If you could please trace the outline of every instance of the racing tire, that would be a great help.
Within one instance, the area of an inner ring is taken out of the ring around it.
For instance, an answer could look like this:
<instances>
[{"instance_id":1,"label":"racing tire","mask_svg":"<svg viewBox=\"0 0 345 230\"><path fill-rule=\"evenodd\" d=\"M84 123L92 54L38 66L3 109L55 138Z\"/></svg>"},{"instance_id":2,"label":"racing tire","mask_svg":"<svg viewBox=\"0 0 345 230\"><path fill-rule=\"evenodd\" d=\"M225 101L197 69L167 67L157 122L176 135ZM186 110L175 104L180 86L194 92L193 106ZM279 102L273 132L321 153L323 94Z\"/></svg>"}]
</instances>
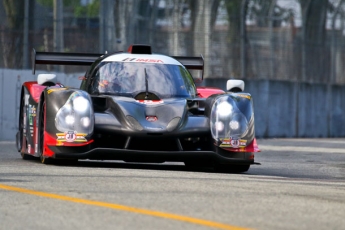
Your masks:
<instances>
[{"instance_id":1,"label":"racing tire","mask_svg":"<svg viewBox=\"0 0 345 230\"><path fill-rule=\"evenodd\" d=\"M216 172L233 173L243 173L248 171L250 167L250 165L249 164L241 165L236 165L220 164L216 164L214 168Z\"/></svg>"},{"instance_id":2,"label":"racing tire","mask_svg":"<svg viewBox=\"0 0 345 230\"><path fill-rule=\"evenodd\" d=\"M40 110L39 119L39 135L38 133L39 139L39 151L40 155L39 158L41 163L44 164L50 164L69 165L76 165L78 161L78 159L77 158L73 159L58 159L45 157L43 154L44 142L45 119L46 114L46 103L43 98L43 103Z\"/></svg>"},{"instance_id":3,"label":"racing tire","mask_svg":"<svg viewBox=\"0 0 345 230\"><path fill-rule=\"evenodd\" d=\"M22 153L22 148L24 133L24 118L25 100L23 96L22 96L20 105L19 116L19 128L18 132L16 136L16 144L18 151L24 160L27 160L25 159L26 154L24 153Z\"/></svg>"},{"instance_id":4,"label":"racing tire","mask_svg":"<svg viewBox=\"0 0 345 230\"><path fill-rule=\"evenodd\" d=\"M36 158L32 156L23 152L22 151L22 145L24 136L23 132L24 126L24 112L25 100L23 94L21 100L21 105L19 117L19 129L16 136L16 146L19 153L20 151L21 156L23 160L32 160Z\"/></svg>"},{"instance_id":5,"label":"racing tire","mask_svg":"<svg viewBox=\"0 0 345 230\"><path fill-rule=\"evenodd\" d=\"M28 154L26 154L22 152L21 151L21 156L23 160L32 160L37 159L35 157Z\"/></svg>"},{"instance_id":6,"label":"racing tire","mask_svg":"<svg viewBox=\"0 0 345 230\"><path fill-rule=\"evenodd\" d=\"M39 134L38 132L39 140L38 139L39 144L39 151L40 155L39 158L41 163L44 164L51 164L55 161L53 159L49 158L43 156L44 140L45 119L45 117L46 102L44 101L43 101L43 104L40 109L39 119L38 130Z\"/></svg>"},{"instance_id":7,"label":"racing tire","mask_svg":"<svg viewBox=\"0 0 345 230\"><path fill-rule=\"evenodd\" d=\"M70 159L53 159L49 158L49 160L54 161L55 164L66 166L74 166L78 163L78 159L74 158Z\"/></svg>"},{"instance_id":8,"label":"racing tire","mask_svg":"<svg viewBox=\"0 0 345 230\"><path fill-rule=\"evenodd\" d=\"M208 162L204 162L192 161L185 161L184 163L187 168L212 168L212 164Z\"/></svg>"},{"instance_id":9,"label":"racing tire","mask_svg":"<svg viewBox=\"0 0 345 230\"><path fill-rule=\"evenodd\" d=\"M22 148L23 139L24 133L23 135L24 123L24 112L25 100L23 94L21 100L20 106L21 105L20 109L19 120L19 129L16 136L16 145L18 152L21 152ZM22 152L21 155L23 155Z\"/></svg>"}]
</instances>

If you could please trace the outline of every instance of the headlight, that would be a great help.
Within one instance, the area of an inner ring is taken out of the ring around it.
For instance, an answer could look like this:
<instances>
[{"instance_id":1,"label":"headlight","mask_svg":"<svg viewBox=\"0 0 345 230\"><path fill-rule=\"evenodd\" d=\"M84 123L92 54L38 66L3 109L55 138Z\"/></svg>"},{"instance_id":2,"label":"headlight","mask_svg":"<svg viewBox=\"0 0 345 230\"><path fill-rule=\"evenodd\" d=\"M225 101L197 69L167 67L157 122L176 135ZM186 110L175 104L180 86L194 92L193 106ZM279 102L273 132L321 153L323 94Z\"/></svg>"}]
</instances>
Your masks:
<instances>
[{"instance_id":1,"label":"headlight","mask_svg":"<svg viewBox=\"0 0 345 230\"><path fill-rule=\"evenodd\" d=\"M220 132L224 130L224 123L220 121L216 122L215 121L215 126L216 130Z\"/></svg>"},{"instance_id":2,"label":"headlight","mask_svg":"<svg viewBox=\"0 0 345 230\"><path fill-rule=\"evenodd\" d=\"M58 111L55 118L55 125L58 130L65 133L68 132L74 132L78 134L83 134L88 135L93 132L94 124L94 116L93 109L91 105L91 100L89 96L86 92L80 91L72 93L66 102Z\"/></svg>"},{"instance_id":3,"label":"headlight","mask_svg":"<svg viewBox=\"0 0 345 230\"><path fill-rule=\"evenodd\" d=\"M90 105L88 100L83 97L79 96L77 97L73 100L73 107L75 111L80 112L84 112L88 109L89 105Z\"/></svg>"},{"instance_id":4,"label":"headlight","mask_svg":"<svg viewBox=\"0 0 345 230\"><path fill-rule=\"evenodd\" d=\"M68 114L65 118L65 121L67 125L73 125L75 121L75 120L74 116L69 114L69 116Z\"/></svg>"},{"instance_id":5,"label":"headlight","mask_svg":"<svg viewBox=\"0 0 345 230\"><path fill-rule=\"evenodd\" d=\"M230 121L229 125L231 130L238 130L240 126L238 121Z\"/></svg>"},{"instance_id":6,"label":"headlight","mask_svg":"<svg viewBox=\"0 0 345 230\"><path fill-rule=\"evenodd\" d=\"M82 126L86 128L90 126L90 118L88 117L85 117L81 118L80 122Z\"/></svg>"},{"instance_id":7,"label":"headlight","mask_svg":"<svg viewBox=\"0 0 345 230\"><path fill-rule=\"evenodd\" d=\"M232 107L233 108L231 104L230 105L227 101L223 101L219 103L216 108L217 112L217 114L221 117L226 117L230 115L232 111Z\"/></svg>"},{"instance_id":8,"label":"headlight","mask_svg":"<svg viewBox=\"0 0 345 230\"><path fill-rule=\"evenodd\" d=\"M229 124L229 135L233 137L239 137L243 134L244 134L248 127L248 122L246 118L242 113L238 112L237 112L233 114L232 113Z\"/></svg>"},{"instance_id":9,"label":"headlight","mask_svg":"<svg viewBox=\"0 0 345 230\"><path fill-rule=\"evenodd\" d=\"M210 125L212 137L216 140L239 140L244 136L248 129L248 121L245 115L241 112L235 99L228 95L224 95L217 98L213 105L211 109L210 118Z\"/></svg>"}]
</instances>

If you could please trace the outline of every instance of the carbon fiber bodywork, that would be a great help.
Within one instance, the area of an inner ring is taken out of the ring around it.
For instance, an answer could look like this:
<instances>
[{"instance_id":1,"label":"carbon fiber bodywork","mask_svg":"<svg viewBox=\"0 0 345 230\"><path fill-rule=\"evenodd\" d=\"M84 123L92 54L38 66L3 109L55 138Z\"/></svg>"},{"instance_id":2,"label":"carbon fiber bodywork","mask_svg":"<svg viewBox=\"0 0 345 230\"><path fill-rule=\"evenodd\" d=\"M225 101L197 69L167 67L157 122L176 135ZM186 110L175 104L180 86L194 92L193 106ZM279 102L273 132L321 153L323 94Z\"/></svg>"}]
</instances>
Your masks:
<instances>
[{"instance_id":1,"label":"carbon fiber bodywork","mask_svg":"<svg viewBox=\"0 0 345 230\"><path fill-rule=\"evenodd\" d=\"M98 92L91 84L95 84L100 68L115 59L117 54L104 55L86 54L35 53L33 65L38 64L70 64L91 65L82 81L80 89L68 88L58 84L46 86L32 82L24 83L21 98L22 98L17 139L17 146L23 157L29 155L41 157L42 162L49 158L115 160L121 160L135 162L163 162L167 161L196 162L204 162L216 164L249 165L244 171L248 170L250 164L254 164L254 152L259 151L255 139L253 106L250 94L242 93L225 92L219 89L212 89L202 88L202 94L198 93L195 85L183 68L177 68L173 67L183 65L192 69L203 70L203 59L196 57L179 57L175 60L170 57L156 56L134 56L130 60L131 54L122 55L118 62L168 62L173 63L171 70L183 75L181 80L173 84L182 84L183 93L175 96L169 96L165 92L173 92L169 88L156 91L156 82L161 82L160 78L152 78L154 73L147 67L141 72L145 81L138 86L146 85L146 90L133 93L120 93L110 94ZM240 135L231 135L230 129L244 128ZM125 64L115 68L126 68ZM148 80L150 76L150 88L148 88ZM201 96L207 94L207 99Z\"/></svg>"},{"instance_id":2,"label":"carbon fiber bodywork","mask_svg":"<svg viewBox=\"0 0 345 230\"><path fill-rule=\"evenodd\" d=\"M223 163L237 163L250 164L254 162L251 153L224 151L215 144L210 132L209 109L214 100L202 100L205 107L205 114L200 114L199 106L201 100L188 100L183 98L163 100L156 104L146 104L132 98L112 96L92 96L95 123L93 135L86 136L87 141L94 140L90 145L77 147L71 146L47 145L49 149L55 153L54 158L105 159L146 162L183 161L193 160L212 161ZM61 131L56 129L54 119L58 110L76 89L60 89L46 94L47 109L46 132L54 137ZM250 104L250 100L239 99L242 108L246 114L246 102ZM254 127L252 123L247 138L254 140ZM158 117L154 122L148 121L146 117Z\"/></svg>"}]
</instances>

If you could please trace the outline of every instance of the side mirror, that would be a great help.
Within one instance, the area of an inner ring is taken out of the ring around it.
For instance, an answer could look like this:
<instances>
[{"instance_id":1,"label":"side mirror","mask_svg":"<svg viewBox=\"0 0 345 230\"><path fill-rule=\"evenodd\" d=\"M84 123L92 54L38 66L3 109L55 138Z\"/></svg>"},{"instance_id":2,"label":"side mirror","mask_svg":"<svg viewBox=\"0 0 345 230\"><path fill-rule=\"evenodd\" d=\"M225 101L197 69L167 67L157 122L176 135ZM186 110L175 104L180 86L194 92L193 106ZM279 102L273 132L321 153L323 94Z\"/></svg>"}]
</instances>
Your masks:
<instances>
[{"instance_id":1,"label":"side mirror","mask_svg":"<svg viewBox=\"0 0 345 230\"><path fill-rule=\"evenodd\" d=\"M55 85L57 82L57 78L55 74L38 74L37 81L38 84L43 85L49 86L51 85Z\"/></svg>"},{"instance_id":2,"label":"side mirror","mask_svg":"<svg viewBox=\"0 0 345 230\"><path fill-rule=\"evenodd\" d=\"M234 92L240 92L244 91L245 84L243 80L239 80L231 79L227 81L227 85L226 87L227 91Z\"/></svg>"}]
</instances>

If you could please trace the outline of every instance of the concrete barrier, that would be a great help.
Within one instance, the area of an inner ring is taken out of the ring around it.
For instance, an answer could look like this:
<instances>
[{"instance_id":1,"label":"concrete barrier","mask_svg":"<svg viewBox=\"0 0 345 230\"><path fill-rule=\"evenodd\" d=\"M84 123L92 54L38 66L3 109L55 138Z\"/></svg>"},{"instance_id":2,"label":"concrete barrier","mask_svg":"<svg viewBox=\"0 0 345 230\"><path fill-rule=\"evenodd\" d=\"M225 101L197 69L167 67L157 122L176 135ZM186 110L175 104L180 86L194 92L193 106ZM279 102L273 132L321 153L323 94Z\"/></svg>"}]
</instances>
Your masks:
<instances>
[{"instance_id":1,"label":"concrete barrier","mask_svg":"<svg viewBox=\"0 0 345 230\"><path fill-rule=\"evenodd\" d=\"M0 141L15 140L15 135L18 129L19 110L20 102L20 92L22 84L27 81L35 81L38 74L44 72L37 71L35 76L32 74L31 70L20 70L0 69ZM58 72L57 77L58 81L68 86L75 87L79 87L80 81L77 77L84 74L59 74Z\"/></svg>"},{"instance_id":2,"label":"concrete barrier","mask_svg":"<svg viewBox=\"0 0 345 230\"><path fill-rule=\"evenodd\" d=\"M299 83L284 81L256 80L245 81L245 91L251 93L253 97L256 127L256 137L261 138L286 137L345 137L345 86ZM36 80L37 72L36 75L32 75L31 70L18 70L0 69L0 141L15 140L15 135L18 128L19 104L21 86L23 82ZM77 78L84 73L77 73L75 74L57 74L58 81L67 86L74 87L79 87L81 81ZM225 90L227 79L205 79L202 85L217 87Z\"/></svg>"},{"instance_id":3,"label":"concrete barrier","mask_svg":"<svg viewBox=\"0 0 345 230\"><path fill-rule=\"evenodd\" d=\"M258 80L249 80L245 82L245 91L252 94L255 114L255 122L256 136L260 138L289 137L345 137L345 86L304 83L299 83L284 81ZM227 79L205 79L202 85L206 85L225 89Z\"/></svg>"}]
</instances>

